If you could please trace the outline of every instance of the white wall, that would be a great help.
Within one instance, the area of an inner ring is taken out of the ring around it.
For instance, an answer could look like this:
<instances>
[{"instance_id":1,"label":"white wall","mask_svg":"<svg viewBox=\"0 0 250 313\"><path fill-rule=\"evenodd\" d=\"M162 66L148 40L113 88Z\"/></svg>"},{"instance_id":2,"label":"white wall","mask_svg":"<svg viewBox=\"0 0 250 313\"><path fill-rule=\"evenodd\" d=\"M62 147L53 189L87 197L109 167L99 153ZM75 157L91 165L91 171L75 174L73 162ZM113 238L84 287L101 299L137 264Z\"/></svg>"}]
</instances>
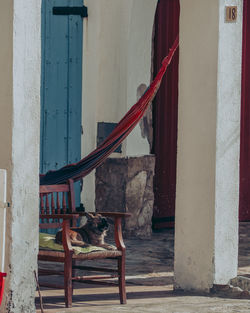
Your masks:
<instances>
[{"instance_id":1,"label":"white wall","mask_svg":"<svg viewBox=\"0 0 250 313\"><path fill-rule=\"evenodd\" d=\"M82 155L85 156L96 147L97 122L118 122L128 110L137 100L137 88L142 84L150 85L151 67L152 33L155 10L157 0L85 0L85 4L88 8L89 17L84 22L83 78L83 124ZM147 139L142 137L140 128L138 126L131 134L123 145L123 152L122 156L148 154L150 149ZM94 206L95 192L95 177L93 173L84 178L84 188L82 200L87 210L93 210ZM113 154L119 157L121 155Z\"/></svg>"},{"instance_id":2,"label":"white wall","mask_svg":"<svg viewBox=\"0 0 250 313\"><path fill-rule=\"evenodd\" d=\"M40 44L41 40L40 31L41 17L40 19L41 5L40 0L13 0L0 3L0 38L1 42L0 57L1 72L0 77L0 103L1 118L0 123L0 145L1 149L0 156L0 168L6 168L8 173L8 191L7 200L9 204L7 211L7 235L6 258L6 270L8 275L6 283L6 296L0 310L6 312L26 313L35 311L34 303L35 285L34 271L37 267L38 237L38 227L39 159L40 101Z\"/></svg>"},{"instance_id":3,"label":"white wall","mask_svg":"<svg viewBox=\"0 0 250 313\"><path fill-rule=\"evenodd\" d=\"M203 290L208 291L213 284L225 284L237 274L238 240L238 217L239 153L241 58L241 45L242 1L200 0L181 0L180 30L179 102L177 177L176 215L175 242L175 272L176 286L184 289ZM237 23L231 24L225 23L225 5L237 4L239 12Z\"/></svg>"},{"instance_id":4,"label":"white wall","mask_svg":"<svg viewBox=\"0 0 250 313\"><path fill-rule=\"evenodd\" d=\"M220 0L219 5L219 41L218 60L217 101L217 125L216 148L216 167L215 200L215 272L214 283L220 284L228 282L228 279L237 276L238 256L238 235L239 171L240 137L241 87L241 70L242 48L242 21L243 1L239 0L230 1L231 5L238 5L238 16L237 23L225 23L224 16L225 5L229 5L228 0Z\"/></svg>"},{"instance_id":5,"label":"white wall","mask_svg":"<svg viewBox=\"0 0 250 313\"><path fill-rule=\"evenodd\" d=\"M130 18L128 39L127 52L127 90L126 109L129 110L132 105L138 100L137 95L137 90L140 86L142 84L149 86L151 77L152 55L153 29L155 12L157 3L157 1L147 0L134 0L130 14L131 14ZM129 156L146 155L150 153L150 147L147 138L142 138L141 129L139 123L126 141L126 155Z\"/></svg>"}]
</instances>

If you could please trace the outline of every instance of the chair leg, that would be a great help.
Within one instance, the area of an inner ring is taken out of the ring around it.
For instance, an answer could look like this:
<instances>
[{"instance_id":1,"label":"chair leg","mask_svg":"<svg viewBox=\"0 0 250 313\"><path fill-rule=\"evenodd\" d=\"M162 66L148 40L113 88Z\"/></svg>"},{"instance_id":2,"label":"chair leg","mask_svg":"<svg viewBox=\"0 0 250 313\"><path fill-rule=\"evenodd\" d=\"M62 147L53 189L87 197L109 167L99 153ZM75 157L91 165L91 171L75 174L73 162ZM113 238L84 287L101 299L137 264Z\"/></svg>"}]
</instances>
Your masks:
<instances>
[{"instance_id":1,"label":"chair leg","mask_svg":"<svg viewBox=\"0 0 250 313\"><path fill-rule=\"evenodd\" d=\"M76 275L76 269L72 269L72 277L75 277ZM74 283L72 280L72 295L73 297L74 287ZM76 260L72 260L72 266L75 266L76 264Z\"/></svg>"},{"instance_id":2,"label":"chair leg","mask_svg":"<svg viewBox=\"0 0 250 313\"><path fill-rule=\"evenodd\" d=\"M65 304L67 308L73 307L72 306L72 260L70 257L65 259L64 268L64 281L65 299Z\"/></svg>"},{"instance_id":3,"label":"chair leg","mask_svg":"<svg viewBox=\"0 0 250 313\"><path fill-rule=\"evenodd\" d=\"M127 302L126 294L125 277L125 254L122 255L122 256L118 258L118 273L119 287L120 303L122 304L126 304Z\"/></svg>"}]
</instances>

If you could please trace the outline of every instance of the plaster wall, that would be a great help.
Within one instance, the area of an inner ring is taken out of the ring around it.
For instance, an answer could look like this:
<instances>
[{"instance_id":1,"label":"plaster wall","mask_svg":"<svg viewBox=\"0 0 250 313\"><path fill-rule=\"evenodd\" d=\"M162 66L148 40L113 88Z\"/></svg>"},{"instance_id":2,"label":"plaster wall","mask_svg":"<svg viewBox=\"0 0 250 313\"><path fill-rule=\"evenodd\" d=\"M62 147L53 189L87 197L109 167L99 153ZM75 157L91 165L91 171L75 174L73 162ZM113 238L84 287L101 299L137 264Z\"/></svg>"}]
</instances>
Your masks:
<instances>
[{"instance_id":1,"label":"plaster wall","mask_svg":"<svg viewBox=\"0 0 250 313\"><path fill-rule=\"evenodd\" d=\"M129 27L127 51L127 89L126 110L129 110L132 105L138 100L138 91L142 85L149 86L151 78L152 52L152 40L154 19L157 1L153 0L134 0L130 14L130 21L128 24ZM149 154L150 152L150 147L147 138L142 135L142 130L139 123L126 141L126 155L131 156Z\"/></svg>"},{"instance_id":2,"label":"plaster wall","mask_svg":"<svg viewBox=\"0 0 250 313\"><path fill-rule=\"evenodd\" d=\"M12 73L13 61L13 1L0 1L0 41L1 41L0 58L0 116L0 168L7 170L7 202L11 203L12 186L11 182L12 168L12 160L11 156L12 152L12 135L13 95L13 77ZM6 226L8 230L6 234L5 257L5 271L8 272L10 261L10 251L9 247L11 243L11 211L8 207L7 212L7 217ZM0 308L0 312L5 312L4 305L5 307L5 297ZM7 276L5 290L9 289L9 275ZM1 220L1 224L3 224L3 220Z\"/></svg>"},{"instance_id":3,"label":"plaster wall","mask_svg":"<svg viewBox=\"0 0 250 313\"><path fill-rule=\"evenodd\" d=\"M82 118L83 124L82 153L83 157L93 150L96 146L97 122L112 122L117 123L134 103L137 101L137 89L142 84L149 85L151 76L151 64L152 34L155 10L157 2L156 0L85 0L85 4L88 8L89 17L84 22L83 73L83 114ZM127 140L123 145L123 151L122 155L114 153L114 157L149 154L150 148L147 139L142 137L141 130L138 126L130 135ZM82 200L87 210L93 210L95 197L95 172L84 178L84 184Z\"/></svg>"},{"instance_id":4,"label":"plaster wall","mask_svg":"<svg viewBox=\"0 0 250 313\"><path fill-rule=\"evenodd\" d=\"M215 252L214 256L215 268L214 284L224 284L228 283L229 279L237 276L238 256L238 227L239 193L239 177L240 121L241 95L241 72L242 50L242 21L243 1L239 0L230 1L230 5L236 5L238 8L238 17L236 23L225 23L224 14L226 5L229 5L227 0L219 0L219 38L217 94L217 120L216 153L215 214Z\"/></svg>"},{"instance_id":5,"label":"plaster wall","mask_svg":"<svg viewBox=\"0 0 250 313\"><path fill-rule=\"evenodd\" d=\"M192 0L188 1L182 0L180 4L180 42L179 87L178 137L177 170L176 212L175 235L175 277L177 286L187 289L208 289L213 282L214 232L215 168L216 138L216 114L217 92L217 67L218 45L218 0Z\"/></svg>"},{"instance_id":6,"label":"plaster wall","mask_svg":"<svg viewBox=\"0 0 250 313\"><path fill-rule=\"evenodd\" d=\"M239 116L240 107L241 35L241 1L199 0L182 1L181 0L180 29L179 103L177 175L176 219L175 238L175 274L176 286L183 289L209 291L213 284L226 284L237 273L237 235L238 220L237 216L238 198L239 134L240 121ZM231 24L225 24L225 5L238 5L239 14L237 23Z\"/></svg>"},{"instance_id":7,"label":"plaster wall","mask_svg":"<svg viewBox=\"0 0 250 313\"><path fill-rule=\"evenodd\" d=\"M12 76L13 42L13 1L0 1L0 39L1 43L0 56L0 106L0 145L1 149L0 156L0 168L7 169L9 178L11 175L11 152L12 146L11 142L12 134L12 111L13 113L12 104ZM8 191L7 200L10 201L11 185L8 179Z\"/></svg>"},{"instance_id":8,"label":"plaster wall","mask_svg":"<svg viewBox=\"0 0 250 313\"><path fill-rule=\"evenodd\" d=\"M1 312L35 312L34 302L35 288L34 271L37 267L38 237L38 220L39 164L40 92L40 26L41 20L40 16L41 6L40 1L28 0L15 0L0 2L0 36L1 40L0 59L1 72L0 77L0 120L0 144L1 148L0 159L0 168L6 168L8 172L8 191L7 200L9 204L7 211L7 229L6 264L7 278L5 299L1 307Z\"/></svg>"}]
</instances>

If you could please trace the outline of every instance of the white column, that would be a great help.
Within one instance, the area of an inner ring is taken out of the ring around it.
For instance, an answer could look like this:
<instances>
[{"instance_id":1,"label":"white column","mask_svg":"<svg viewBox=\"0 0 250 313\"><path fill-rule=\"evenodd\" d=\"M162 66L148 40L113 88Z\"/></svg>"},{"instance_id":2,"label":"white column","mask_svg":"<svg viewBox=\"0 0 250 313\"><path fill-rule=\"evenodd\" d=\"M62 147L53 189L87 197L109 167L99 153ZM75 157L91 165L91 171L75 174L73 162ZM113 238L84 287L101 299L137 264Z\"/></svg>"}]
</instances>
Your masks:
<instances>
[{"instance_id":1,"label":"white column","mask_svg":"<svg viewBox=\"0 0 250 313\"><path fill-rule=\"evenodd\" d=\"M210 0L181 0L180 30L179 107L178 138L176 216L175 251L175 276L176 286L183 289L208 291L215 284L227 284L231 278L237 275L238 241L238 200L239 178L240 109L241 99L241 55L242 1ZM225 23L225 5L238 5L238 17L236 23Z\"/></svg>"},{"instance_id":2,"label":"white column","mask_svg":"<svg viewBox=\"0 0 250 313\"><path fill-rule=\"evenodd\" d=\"M242 17L243 1L239 0L230 1L220 0L219 15L219 41L218 64L217 97L217 123L216 146L216 174L215 197L215 263L214 284L224 284L237 275L238 259L238 214L239 192L239 170L240 136L241 87L241 67L242 45ZM237 23L225 23L224 12L226 5L233 5L238 7L238 14Z\"/></svg>"},{"instance_id":3,"label":"white column","mask_svg":"<svg viewBox=\"0 0 250 313\"><path fill-rule=\"evenodd\" d=\"M39 180L39 152L40 108L40 53L41 33L40 29L41 21L41 0L15 0L13 1L0 1L0 38L1 42L0 57L0 135L0 168L7 168L8 179L7 200L9 205L7 212L6 255L6 263L5 267L7 272L4 301L1 307L0 312L27 313L35 311L34 299L36 286L34 272L37 268L38 238L38 228L39 214L38 210Z\"/></svg>"}]
</instances>

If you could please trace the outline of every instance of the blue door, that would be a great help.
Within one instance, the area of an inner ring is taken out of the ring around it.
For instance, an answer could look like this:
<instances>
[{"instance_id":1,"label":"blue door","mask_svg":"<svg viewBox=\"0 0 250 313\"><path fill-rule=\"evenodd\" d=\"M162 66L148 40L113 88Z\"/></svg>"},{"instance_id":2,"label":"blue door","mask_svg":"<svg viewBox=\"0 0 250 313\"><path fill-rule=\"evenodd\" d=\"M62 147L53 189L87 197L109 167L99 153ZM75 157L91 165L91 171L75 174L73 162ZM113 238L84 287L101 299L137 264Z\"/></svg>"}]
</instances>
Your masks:
<instances>
[{"instance_id":1,"label":"blue door","mask_svg":"<svg viewBox=\"0 0 250 313\"><path fill-rule=\"evenodd\" d=\"M43 0L42 5L42 66L41 89L41 121L40 166L40 172L45 173L49 170L58 169L67 164L74 163L80 160L81 156L81 133L82 79L82 51L83 23L81 15L53 15L53 7L58 7L83 6L83 0ZM80 190L78 185L76 194L80 195Z\"/></svg>"}]
</instances>

